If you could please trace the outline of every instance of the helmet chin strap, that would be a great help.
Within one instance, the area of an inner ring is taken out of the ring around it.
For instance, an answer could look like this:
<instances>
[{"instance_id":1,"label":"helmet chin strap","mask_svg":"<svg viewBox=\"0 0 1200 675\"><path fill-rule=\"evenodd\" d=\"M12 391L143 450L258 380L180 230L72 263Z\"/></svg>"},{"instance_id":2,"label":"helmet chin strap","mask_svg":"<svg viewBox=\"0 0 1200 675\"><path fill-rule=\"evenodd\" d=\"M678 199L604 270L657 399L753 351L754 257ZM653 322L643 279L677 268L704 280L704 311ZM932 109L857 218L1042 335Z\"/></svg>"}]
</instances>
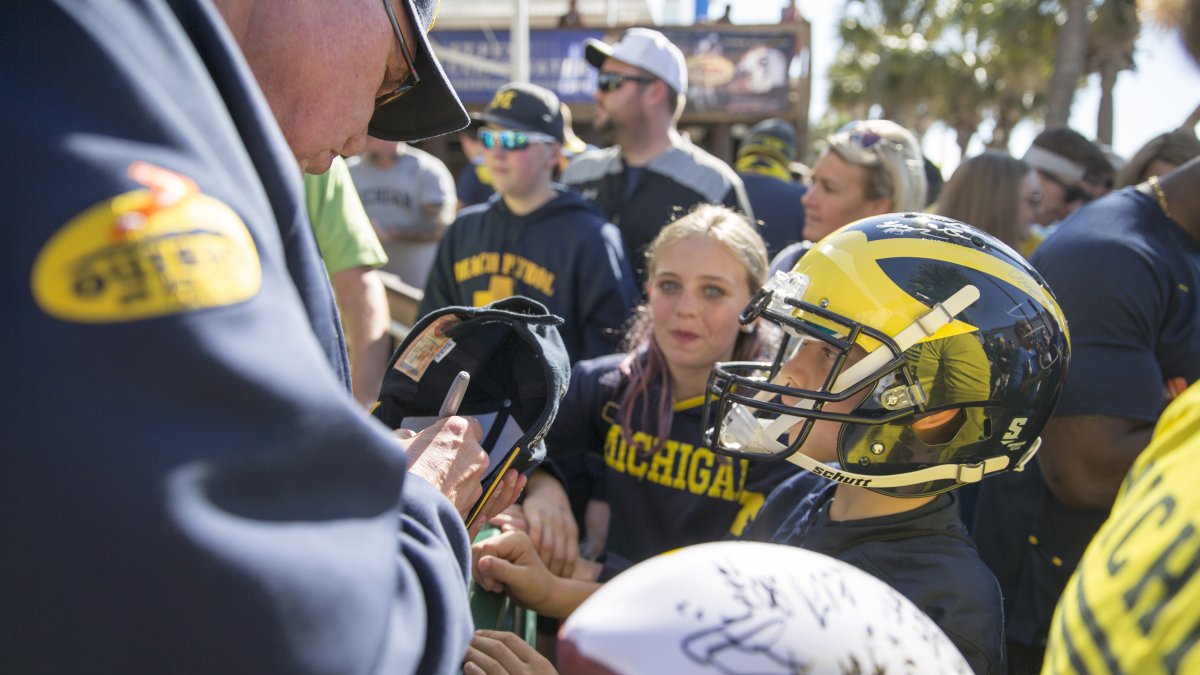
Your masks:
<instances>
[{"instance_id":1,"label":"helmet chin strap","mask_svg":"<svg viewBox=\"0 0 1200 675\"><path fill-rule=\"evenodd\" d=\"M739 445L743 448L748 445L756 449L761 448L765 454L776 454L787 448L776 440L793 426L803 421L800 417L782 414L773 420L757 419L741 405L736 404L731 407L729 418L720 422L722 441L744 439ZM931 310L897 333L892 339L902 353L922 339L934 335L939 329L953 321L956 316L979 299L980 293L976 286L968 284L962 287L943 302L935 304ZM833 384L832 393L842 392L884 366L893 358L891 350L881 345L841 373ZM810 410L814 405L811 400L804 400L794 407ZM793 453L792 458L801 454ZM880 477L867 477L876 480ZM732 446L736 443L725 443Z\"/></svg>"},{"instance_id":2,"label":"helmet chin strap","mask_svg":"<svg viewBox=\"0 0 1200 675\"><path fill-rule=\"evenodd\" d=\"M963 483L977 482L987 475L1003 471L1010 464L1008 456L991 457L974 464L941 464L899 474L881 475L870 475L851 472L817 461L799 451L787 457L788 461L813 473L837 482L854 486L877 488L889 488L909 486L940 480L952 480ZM1030 454L1040 445L1040 437L1031 445Z\"/></svg>"}]
</instances>

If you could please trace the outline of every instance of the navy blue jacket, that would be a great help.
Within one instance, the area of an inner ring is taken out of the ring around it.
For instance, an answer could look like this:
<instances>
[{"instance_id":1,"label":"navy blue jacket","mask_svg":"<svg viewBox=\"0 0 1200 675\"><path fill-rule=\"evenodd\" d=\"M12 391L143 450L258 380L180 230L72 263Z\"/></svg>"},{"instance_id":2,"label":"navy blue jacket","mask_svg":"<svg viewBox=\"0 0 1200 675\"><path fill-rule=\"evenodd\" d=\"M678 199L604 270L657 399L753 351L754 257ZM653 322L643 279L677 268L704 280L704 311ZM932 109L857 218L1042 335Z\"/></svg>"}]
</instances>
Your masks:
<instances>
[{"instance_id":1,"label":"navy blue jacket","mask_svg":"<svg viewBox=\"0 0 1200 675\"><path fill-rule=\"evenodd\" d=\"M1153 196L1132 188L1112 193L1076 211L1038 248L1031 261L1052 288L1071 329L1071 366L1054 416L1101 416L1155 422L1175 392L1200 379L1200 250L1200 243L1165 215ZM1044 647L1057 601L1090 541L1109 514L1109 509L1078 509L1067 506L1053 497L1035 460L1024 472L1006 474L981 483L975 530L980 553L995 572L1005 595L1009 639L1024 646Z\"/></svg>"},{"instance_id":2,"label":"navy blue jacket","mask_svg":"<svg viewBox=\"0 0 1200 675\"><path fill-rule=\"evenodd\" d=\"M622 249L619 233L595 206L561 185L555 187L555 197L538 209L522 217L511 212L499 196L462 212L440 242L419 309L421 315L448 306L481 306L512 295L523 295L542 303L553 314L565 319L559 331L572 362L614 352L636 297L634 282Z\"/></svg>"},{"instance_id":3,"label":"navy blue jacket","mask_svg":"<svg viewBox=\"0 0 1200 675\"><path fill-rule=\"evenodd\" d=\"M999 585L968 539L952 492L940 495L933 501L910 512L852 521L832 522L828 514L837 484L806 472L786 482L773 491L743 539L792 545L832 556L867 572L889 584L920 608L946 633L977 674L1005 673L1003 613Z\"/></svg>"},{"instance_id":4,"label":"navy blue jacket","mask_svg":"<svg viewBox=\"0 0 1200 675\"><path fill-rule=\"evenodd\" d=\"M0 61L6 64L3 88L13 104L0 107L0 134L16 161L4 163L0 179L14 189L7 200L1 302L7 317L3 431L4 469L0 474L3 551L0 555L0 672L455 672L471 635L465 585L469 552L463 521L449 502L421 479L406 476L406 460L385 428L364 416L348 393L348 367L329 284L306 216L298 166L220 14L205 0L74 1L10 3L0 26Z\"/></svg>"},{"instance_id":5,"label":"navy blue jacket","mask_svg":"<svg viewBox=\"0 0 1200 675\"><path fill-rule=\"evenodd\" d=\"M772 176L750 171L737 172L742 179L755 216L761 224L759 231L767 246L769 259L790 244L804 240L805 210L800 201L808 189L793 182L784 181Z\"/></svg>"}]
</instances>

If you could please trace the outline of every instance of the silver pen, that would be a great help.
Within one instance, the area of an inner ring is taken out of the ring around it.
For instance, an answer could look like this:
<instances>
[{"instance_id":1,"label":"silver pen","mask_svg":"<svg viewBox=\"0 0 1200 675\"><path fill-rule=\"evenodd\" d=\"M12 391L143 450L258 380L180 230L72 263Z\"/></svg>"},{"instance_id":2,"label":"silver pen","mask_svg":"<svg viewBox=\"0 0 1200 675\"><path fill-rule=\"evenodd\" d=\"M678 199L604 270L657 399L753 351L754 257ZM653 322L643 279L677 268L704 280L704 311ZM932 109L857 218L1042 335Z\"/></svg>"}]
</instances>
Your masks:
<instances>
[{"instance_id":1,"label":"silver pen","mask_svg":"<svg viewBox=\"0 0 1200 675\"><path fill-rule=\"evenodd\" d=\"M456 415L459 407L465 395L470 379L470 374L466 371L460 371L455 377L450 386L439 412L439 418L443 418Z\"/></svg>"}]
</instances>

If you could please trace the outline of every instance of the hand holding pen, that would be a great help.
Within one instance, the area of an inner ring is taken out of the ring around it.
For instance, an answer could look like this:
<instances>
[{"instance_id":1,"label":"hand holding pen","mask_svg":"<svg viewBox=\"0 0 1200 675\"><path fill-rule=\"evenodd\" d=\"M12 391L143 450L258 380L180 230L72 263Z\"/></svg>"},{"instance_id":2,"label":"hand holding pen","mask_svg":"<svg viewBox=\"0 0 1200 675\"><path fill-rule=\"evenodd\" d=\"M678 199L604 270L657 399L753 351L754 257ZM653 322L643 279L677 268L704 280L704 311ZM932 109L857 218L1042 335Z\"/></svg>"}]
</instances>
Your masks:
<instances>
[{"instance_id":1,"label":"hand holding pen","mask_svg":"<svg viewBox=\"0 0 1200 675\"><path fill-rule=\"evenodd\" d=\"M470 379L468 372L460 372L453 381L439 411L439 420L411 438L408 446L409 472L420 476L449 498L459 513L465 518L483 493L481 482L487 471L488 458L481 446L482 430L477 420L455 416L464 396Z\"/></svg>"}]
</instances>

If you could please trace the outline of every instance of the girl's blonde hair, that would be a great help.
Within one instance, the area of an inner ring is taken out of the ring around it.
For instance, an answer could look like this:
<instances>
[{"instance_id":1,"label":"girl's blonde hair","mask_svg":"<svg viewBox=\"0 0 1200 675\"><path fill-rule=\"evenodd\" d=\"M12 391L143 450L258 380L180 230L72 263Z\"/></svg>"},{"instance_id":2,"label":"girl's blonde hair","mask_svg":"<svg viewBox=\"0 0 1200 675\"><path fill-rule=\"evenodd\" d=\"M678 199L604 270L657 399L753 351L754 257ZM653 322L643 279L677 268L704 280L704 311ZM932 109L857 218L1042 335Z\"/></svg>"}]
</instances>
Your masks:
<instances>
[{"instance_id":1,"label":"girl's blonde hair","mask_svg":"<svg viewBox=\"0 0 1200 675\"><path fill-rule=\"evenodd\" d=\"M632 446L631 422L635 405L640 405L643 419L657 418L656 429L645 429L659 440L649 453L656 452L669 436L673 417L673 398L666 360L654 337L652 314L644 301L637 310L626 335L625 344L627 355L619 367L625 381L620 399L618 415L626 442ZM686 215L664 227L645 251L647 278L652 280L661 254L679 241L694 237L707 238L725 247L744 269L747 288L752 296L766 283L769 266L765 243L754 227L743 215L724 206L701 204ZM734 347L733 360L756 360L764 357L774 342L774 333L763 324L756 324L747 332L739 332ZM646 394L652 383L659 384L658 401L650 402ZM650 415L650 405L656 407L656 415Z\"/></svg>"}]
</instances>

